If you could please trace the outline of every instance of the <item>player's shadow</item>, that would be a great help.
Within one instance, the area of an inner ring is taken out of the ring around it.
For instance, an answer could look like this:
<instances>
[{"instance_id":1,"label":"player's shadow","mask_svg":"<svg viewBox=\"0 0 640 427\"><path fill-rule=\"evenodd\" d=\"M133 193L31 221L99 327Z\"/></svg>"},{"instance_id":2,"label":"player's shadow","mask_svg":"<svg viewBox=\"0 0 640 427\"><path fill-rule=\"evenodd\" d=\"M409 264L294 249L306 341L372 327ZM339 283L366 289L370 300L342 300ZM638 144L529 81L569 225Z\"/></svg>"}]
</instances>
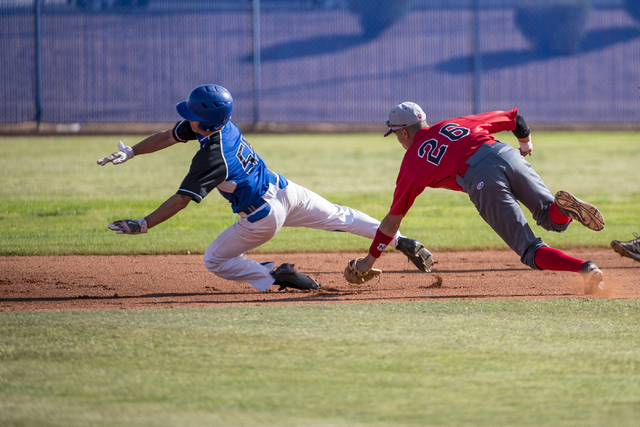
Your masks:
<instances>
[{"instance_id":1,"label":"player's shadow","mask_svg":"<svg viewBox=\"0 0 640 427\"><path fill-rule=\"evenodd\" d=\"M266 62L284 60L313 56L336 52L350 48L370 41L372 39L359 34L352 34L350 35L342 35L324 36L303 40L296 40L283 43L270 47L261 49L261 60ZM250 62L254 60L253 54L251 54L244 57L245 61Z\"/></svg>"},{"instance_id":2,"label":"player's shadow","mask_svg":"<svg viewBox=\"0 0 640 427\"><path fill-rule=\"evenodd\" d=\"M488 70L512 67L527 64L533 62L547 60L551 58L566 56L570 56L572 54L551 54L547 52L532 50L505 50L496 52L482 53L480 56L481 70ZM640 37L640 29L635 27L595 30L587 33L582 41L580 50L574 54L585 53L596 51L618 43L626 42L634 39ZM446 60L436 65L436 70L452 74L461 74L473 71L474 67L474 55L472 54Z\"/></svg>"}]
</instances>

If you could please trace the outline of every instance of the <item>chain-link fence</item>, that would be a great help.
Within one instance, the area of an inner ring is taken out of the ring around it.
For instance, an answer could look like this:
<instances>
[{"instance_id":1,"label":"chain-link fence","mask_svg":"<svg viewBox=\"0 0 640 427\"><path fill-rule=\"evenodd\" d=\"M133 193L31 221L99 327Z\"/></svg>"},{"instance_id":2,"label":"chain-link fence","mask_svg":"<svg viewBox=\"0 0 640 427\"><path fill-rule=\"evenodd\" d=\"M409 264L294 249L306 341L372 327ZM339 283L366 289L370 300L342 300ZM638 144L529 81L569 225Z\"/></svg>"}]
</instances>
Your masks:
<instances>
[{"instance_id":1,"label":"chain-link fence","mask_svg":"<svg viewBox=\"0 0 640 427\"><path fill-rule=\"evenodd\" d=\"M384 122L391 106L406 100L421 104L431 122L482 111L517 107L529 122L556 124L639 124L640 113L640 0L393 0L35 0L0 0L0 92L2 100L0 123L161 123L178 119L174 106L195 86L212 82L229 88L235 99L233 120L239 123L334 124L375 124Z\"/></svg>"}]
</instances>

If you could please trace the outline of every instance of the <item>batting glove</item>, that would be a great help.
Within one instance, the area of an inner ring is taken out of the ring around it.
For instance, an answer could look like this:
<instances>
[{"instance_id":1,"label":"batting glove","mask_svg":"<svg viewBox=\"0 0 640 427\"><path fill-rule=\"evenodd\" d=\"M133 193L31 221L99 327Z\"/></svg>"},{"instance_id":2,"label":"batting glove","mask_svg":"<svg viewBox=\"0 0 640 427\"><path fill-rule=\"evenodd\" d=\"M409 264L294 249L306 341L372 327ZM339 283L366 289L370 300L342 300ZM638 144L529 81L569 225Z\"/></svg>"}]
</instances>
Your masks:
<instances>
[{"instance_id":1,"label":"batting glove","mask_svg":"<svg viewBox=\"0 0 640 427\"><path fill-rule=\"evenodd\" d=\"M109 224L108 227L111 230L116 231L116 234L142 234L147 233L147 223L146 218L141 218L143 219L137 220L127 219L114 221Z\"/></svg>"},{"instance_id":2,"label":"batting glove","mask_svg":"<svg viewBox=\"0 0 640 427\"><path fill-rule=\"evenodd\" d=\"M134 153L132 148L126 145L121 141L119 141L118 146L118 152L113 152L110 156L97 160L97 164L103 166L111 161L115 165L121 164L134 157Z\"/></svg>"},{"instance_id":3,"label":"batting glove","mask_svg":"<svg viewBox=\"0 0 640 427\"><path fill-rule=\"evenodd\" d=\"M529 135L528 140L524 139L518 139L520 147L520 153L524 158L528 155L532 155L533 150L531 137Z\"/></svg>"}]
</instances>

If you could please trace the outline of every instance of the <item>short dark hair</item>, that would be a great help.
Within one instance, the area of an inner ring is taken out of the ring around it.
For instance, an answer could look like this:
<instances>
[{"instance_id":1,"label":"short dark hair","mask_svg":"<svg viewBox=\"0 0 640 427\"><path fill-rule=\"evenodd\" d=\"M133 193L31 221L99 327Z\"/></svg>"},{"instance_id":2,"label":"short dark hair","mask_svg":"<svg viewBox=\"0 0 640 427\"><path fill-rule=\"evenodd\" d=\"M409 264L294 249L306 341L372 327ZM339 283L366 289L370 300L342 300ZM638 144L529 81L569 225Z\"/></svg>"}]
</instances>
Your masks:
<instances>
[{"instance_id":1,"label":"short dark hair","mask_svg":"<svg viewBox=\"0 0 640 427\"><path fill-rule=\"evenodd\" d=\"M426 121L422 121L420 122L406 127L403 129L406 129L413 134L417 133L419 130L425 127L428 127L428 125Z\"/></svg>"}]
</instances>

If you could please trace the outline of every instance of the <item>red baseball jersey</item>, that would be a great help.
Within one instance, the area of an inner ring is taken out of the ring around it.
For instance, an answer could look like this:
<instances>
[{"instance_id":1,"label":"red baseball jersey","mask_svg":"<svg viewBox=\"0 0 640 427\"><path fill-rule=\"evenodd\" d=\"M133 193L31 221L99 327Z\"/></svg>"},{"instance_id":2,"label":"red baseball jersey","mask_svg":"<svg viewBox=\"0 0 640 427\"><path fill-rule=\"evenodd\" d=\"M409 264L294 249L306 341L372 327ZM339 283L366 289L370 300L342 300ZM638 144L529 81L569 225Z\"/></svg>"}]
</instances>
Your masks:
<instances>
[{"instance_id":1,"label":"red baseball jersey","mask_svg":"<svg viewBox=\"0 0 640 427\"><path fill-rule=\"evenodd\" d=\"M446 188L458 191L464 191L456 182L456 176L460 171L463 176L468 166L464 163L484 144L494 145L497 141L491 134L503 131L515 131L516 125L517 108L507 111L496 111L446 120L421 130L415 135L413 144L406 153L403 159L398 176L392 205L389 213L393 215L405 215L411 207L416 199L427 187L436 188Z\"/></svg>"}]
</instances>

